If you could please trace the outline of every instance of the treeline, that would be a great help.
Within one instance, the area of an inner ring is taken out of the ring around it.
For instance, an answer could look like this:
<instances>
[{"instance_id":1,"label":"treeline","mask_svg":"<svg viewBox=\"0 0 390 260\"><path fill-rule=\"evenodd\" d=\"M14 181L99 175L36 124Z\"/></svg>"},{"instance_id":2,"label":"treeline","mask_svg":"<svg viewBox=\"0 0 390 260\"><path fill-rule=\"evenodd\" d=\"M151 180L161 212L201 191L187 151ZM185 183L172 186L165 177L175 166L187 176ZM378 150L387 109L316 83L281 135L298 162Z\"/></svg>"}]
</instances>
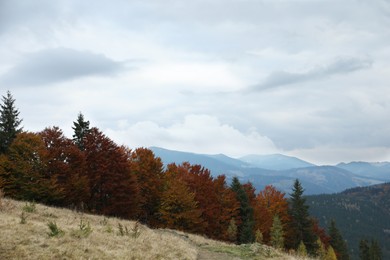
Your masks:
<instances>
[{"instance_id":1,"label":"treeline","mask_svg":"<svg viewBox=\"0 0 390 260\"><path fill-rule=\"evenodd\" d=\"M188 163L163 165L160 158L156 157L151 150L142 147L132 150L127 147L118 145L95 127L90 128L89 123L81 113L73 124L74 135L72 139L66 137L59 127L49 127L38 133L24 131L20 127L19 111L15 108L13 96L8 92L1 105L0 126L1 149L0 153L0 187L7 196L20 200L34 201L56 206L74 208L93 213L129 219L136 219L145 224L155 228L161 227L182 230L188 232L206 235L211 238L240 244L257 242L271 245L278 248L297 251L303 255L307 254L325 259L349 259L346 245L334 223L330 225L329 234L318 225L318 221L309 215L301 184L296 179L290 199L272 186L268 186L257 193L250 182L243 184L235 177L229 186L225 176L212 177L209 171L200 165L192 165Z\"/></svg>"}]
</instances>

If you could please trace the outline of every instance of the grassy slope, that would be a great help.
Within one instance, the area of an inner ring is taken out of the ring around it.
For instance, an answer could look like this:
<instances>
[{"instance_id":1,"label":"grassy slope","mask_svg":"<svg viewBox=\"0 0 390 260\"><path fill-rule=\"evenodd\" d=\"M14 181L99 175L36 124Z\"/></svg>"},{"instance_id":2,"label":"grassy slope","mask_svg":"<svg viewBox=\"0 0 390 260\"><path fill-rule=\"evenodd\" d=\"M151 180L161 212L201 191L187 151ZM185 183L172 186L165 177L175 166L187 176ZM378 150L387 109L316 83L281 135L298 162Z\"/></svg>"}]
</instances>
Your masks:
<instances>
[{"instance_id":1,"label":"grassy slope","mask_svg":"<svg viewBox=\"0 0 390 260\"><path fill-rule=\"evenodd\" d=\"M280 253L269 247L258 245L247 245L237 246L207 239L203 237L165 229L153 230L143 225L139 226L139 235L136 239L132 235L135 222L113 218L106 218L102 216L90 215L69 210L50 207L38 204L35 205L35 212L27 212L23 209L27 204L23 202L0 198L0 259L270 259L295 259L294 257ZM48 235L49 229L47 224L51 221L56 223L58 227L64 231L63 235L52 237ZM89 235L80 231L80 220L85 224L89 223L92 231ZM119 228L119 223L129 231L129 235L120 235ZM27 223L21 225L22 212Z\"/></svg>"}]
</instances>

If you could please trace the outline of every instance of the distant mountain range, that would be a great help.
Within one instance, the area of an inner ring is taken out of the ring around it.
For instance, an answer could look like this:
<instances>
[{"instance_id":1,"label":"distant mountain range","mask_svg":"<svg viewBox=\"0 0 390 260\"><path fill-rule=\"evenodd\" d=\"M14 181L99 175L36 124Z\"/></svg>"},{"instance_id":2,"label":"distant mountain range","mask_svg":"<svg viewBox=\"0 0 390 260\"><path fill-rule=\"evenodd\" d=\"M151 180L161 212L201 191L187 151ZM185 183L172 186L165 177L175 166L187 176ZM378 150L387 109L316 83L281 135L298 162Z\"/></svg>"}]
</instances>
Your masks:
<instances>
[{"instance_id":1,"label":"distant mountain range","mask_svg":"<svg viewBox=\"0 0 390 260\"><path fill-rule=\"evenodd\" d=\"M257 190L261 190L267 185L272 185L284 192L290 193L293 181L298 178L305 189L305 195L316 194L327 194L340 192L350 188L378 184L386 181L390 181L390 163L344 163L333 166L318 166L294 157L287 156L279 154L267 155L251 155L245 156L239 159L235 159L222 154L214 155L199 154L169 150L157 147L150 147L155 155L161 158L164 164L188 162L192 164L199 164L210 170L213 176L225 174L229 182L235 175L239 178L241 182L251 181Z\"/></svg>"},{"instance_id":2,"label":"distant mountain range","mask_svg":"<svg viewBox=\"0 0 390 260\"><path fill-rule=\"evenodd\" d=\"M358 244L361 239L377 239L382 247L383 259L390 259L390 183L385 183L366 187L359 187L347 190L341 193L323 195L307 196L307 203L310 207L309 210L311 215L319 219L321 226L328 227L331 219L334 219L344 238L347 240L350 253L353 259L358 259Z\"/></svg>"}]
</instances>

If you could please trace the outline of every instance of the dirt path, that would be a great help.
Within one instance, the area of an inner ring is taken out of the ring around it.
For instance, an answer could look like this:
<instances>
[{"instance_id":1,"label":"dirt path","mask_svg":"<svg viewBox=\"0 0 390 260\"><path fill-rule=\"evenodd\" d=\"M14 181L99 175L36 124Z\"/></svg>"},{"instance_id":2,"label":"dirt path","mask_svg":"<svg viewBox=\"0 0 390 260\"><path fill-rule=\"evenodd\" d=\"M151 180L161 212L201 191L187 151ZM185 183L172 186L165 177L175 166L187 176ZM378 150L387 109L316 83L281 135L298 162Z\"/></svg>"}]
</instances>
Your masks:
<instances>
[{"instance_id":1,"label":"dirt path","mask_svg":"<svg viewBox=\"0 0 390 260\"><path fill-rule=\"evenodd\" d=\"M242 258L233 257L230 255L225 253L213 252L208 250L204 248L198 247L198 255L197 260L239 260Z\"/></svg>"}]
</instances>

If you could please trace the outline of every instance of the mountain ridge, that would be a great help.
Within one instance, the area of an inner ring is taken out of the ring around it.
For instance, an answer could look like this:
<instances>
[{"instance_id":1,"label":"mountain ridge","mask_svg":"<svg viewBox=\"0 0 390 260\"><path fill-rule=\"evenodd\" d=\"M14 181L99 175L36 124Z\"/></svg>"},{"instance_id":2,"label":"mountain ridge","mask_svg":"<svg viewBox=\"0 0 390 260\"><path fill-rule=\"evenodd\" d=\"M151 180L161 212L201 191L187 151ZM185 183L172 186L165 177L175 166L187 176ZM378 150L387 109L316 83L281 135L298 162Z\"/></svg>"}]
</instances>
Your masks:
<instances>
[{"instance_id":1,"label":"mountain ridge","mask_svg":"<svg viewBox=\"0 0 390 260\"><path fill-rule=\"evenodd\" d=\"M267 185L272 185L286 193L290 193L292 185L295 179L300 179L308 194L323 194L336 193L353 187L373 185L386 181L386 179L379 179L354 173L346 169L335 166L318 166L294 157L284 156L277 156L277 161L283 164L284 170L275 170L276 163L268 161L273 157L267 157L266 167L270 165L275 167L261 168L261 163L250 163L221 154L210 155L176 151L157 147L150 147L156 156L160 157L165 165L172 163L180 164L186 161L192 164L199 164L210 170L213 176L224 174L229 182L235 176L239 178L241 182L251 182L257 190L261 190ZM305 165L307 167L296 168L297 163Z\"/></svg>"}]
</instances>

